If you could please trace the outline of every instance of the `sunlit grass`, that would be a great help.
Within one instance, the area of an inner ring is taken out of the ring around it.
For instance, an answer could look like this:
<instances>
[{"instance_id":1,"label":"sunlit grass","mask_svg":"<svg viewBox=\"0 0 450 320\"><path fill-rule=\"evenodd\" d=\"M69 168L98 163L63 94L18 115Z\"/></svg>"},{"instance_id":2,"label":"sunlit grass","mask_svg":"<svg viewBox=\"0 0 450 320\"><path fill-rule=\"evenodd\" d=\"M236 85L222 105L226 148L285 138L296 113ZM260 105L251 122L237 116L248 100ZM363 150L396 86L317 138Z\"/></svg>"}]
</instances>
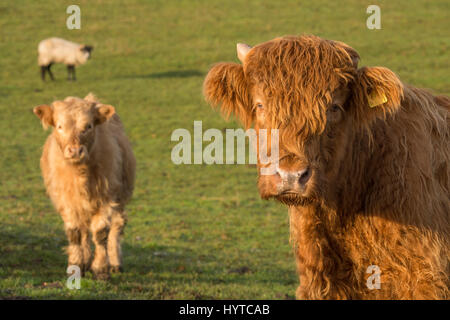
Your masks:
<instances>
[{"instance_id":1,"label":"sunlit grass","mask_svg":"<svg viewBox=\"0 0 450 320\"><path fill-rule=\"evenodd\" d=\"M179 128L192 129L194 120L203 120L203 128L236 128L238 123L224 121L204 103L201 88L204 76L211 65L219 61L237 61L235 47L236 42L246 42L252 45L286 34L312 33L326 38L344 41L356 49L362 57L361 65L381 65L391 68L403 81L443 93L450 93L448 54L450 43L447 1L382 1L382 30L368 30L365 23L367 2L361 1L332 2L328 1L301 2L297 1L189 1L79 1L82 14L82 30L66 30L66 8L73 1L18 1L0 3L0 151L0 297L62 298L235 299L293 299L297 283L294 261L290 247L287 211L282 205L260 200L257 192L255 168L248 166L205 165L175 166L170 160L172 130ZM31 111L33 106L69 96L83 96L92 91L104 101L115 106L131 139L138 163L136 191L128 208L129 220L123 243L125 272L112 278L110 282L94 281L89 274L82 282L82 290L66 290L66 259L62 248L67 244L61 220L46 197L39 169L39 158L46 134ZM67 82L65 66L54 65L55 82L41 83L37 61L37 43L50 35L94 45L93 59L77 69L78 82Z\"/></svg>"}]
</instances>

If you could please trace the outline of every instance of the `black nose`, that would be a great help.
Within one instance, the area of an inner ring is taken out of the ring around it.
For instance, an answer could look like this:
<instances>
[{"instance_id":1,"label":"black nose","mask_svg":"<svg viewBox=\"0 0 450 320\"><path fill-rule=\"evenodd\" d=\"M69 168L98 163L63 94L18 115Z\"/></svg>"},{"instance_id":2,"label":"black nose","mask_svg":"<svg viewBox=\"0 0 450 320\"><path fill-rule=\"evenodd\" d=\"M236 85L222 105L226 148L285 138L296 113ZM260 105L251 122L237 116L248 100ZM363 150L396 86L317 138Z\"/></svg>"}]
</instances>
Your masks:
<instances>
[{"instance_id":1,"label":"black nose","mask_svg":"<svg viewBox=\"0 0 450 320\"><path fill-rule=\"evenodd\" d=\"M306 184L309 180L312 174L312 170L310 168L306 168L301 174L298 181L300 185L305 186Z\"/></svg>"}]
</instances>

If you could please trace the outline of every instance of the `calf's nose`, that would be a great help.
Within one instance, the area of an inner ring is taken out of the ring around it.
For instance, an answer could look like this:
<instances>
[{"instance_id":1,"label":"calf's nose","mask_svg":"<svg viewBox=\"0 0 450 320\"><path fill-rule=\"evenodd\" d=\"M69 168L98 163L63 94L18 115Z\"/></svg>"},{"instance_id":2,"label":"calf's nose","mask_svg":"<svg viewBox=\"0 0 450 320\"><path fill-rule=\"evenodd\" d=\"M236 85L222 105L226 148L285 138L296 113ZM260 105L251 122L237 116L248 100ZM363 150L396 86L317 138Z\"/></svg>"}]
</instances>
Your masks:
<instances>
[{"instance_id":1,"label":"calf's nose","mask_svg":"<svg viewBox=\"0 0 450 320\"><path fill-rule=\"evenodd\" d=\"M84 148L81 146L69 146L67 149L69 158L70 157L82 157L84 152Z\"/></svg>"},{"instance_id":2,"label":"calf's nose","mask_svg":"<svg viewBox=\"0 0 450 320\"><path fill-rule=\"evenodd\" d=\"M312 170L308 167L305 167L307 168L301 170L295 171L286 171L280 168L279 167L277 171L281 178L283 182L287 185L292 187L296 185L297 184L302 187L304 187L310 179L312 174Z\"/></svg>"}]
</instances>

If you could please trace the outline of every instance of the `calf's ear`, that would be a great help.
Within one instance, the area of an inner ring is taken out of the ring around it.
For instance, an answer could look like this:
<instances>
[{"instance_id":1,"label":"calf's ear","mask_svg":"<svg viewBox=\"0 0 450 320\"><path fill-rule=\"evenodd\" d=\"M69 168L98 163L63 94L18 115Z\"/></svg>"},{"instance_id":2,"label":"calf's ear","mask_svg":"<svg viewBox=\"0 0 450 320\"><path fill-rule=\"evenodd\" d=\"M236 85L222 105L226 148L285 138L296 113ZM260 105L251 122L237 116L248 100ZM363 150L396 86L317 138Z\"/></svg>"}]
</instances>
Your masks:
<instances>
[{"instance_id":1,"label":"calf's ear","mask_svg":"<svg viewBox=\"0 0 450 320\"><path fill-rule=\"evenodd\" d=\"M46 129L50 126L54 126L53 115L53 110L51 106L47 105L40 105L33 108L33 112L41 121L43 128Z\"/></svg>"},{"instance_id":2,"label":"calf's ear","mask_svg":"<svg viewBox=\"0 0 450 320\"><path fill-rule=\"evenodd\" d=\"M95 107L95 124L101 124L110 119L115 113L115 109L113 106L109 105L101 104L97 104Z\"/></svg>"},{"instance_id":3,"label":"calf's ear","mask_svg":"<svg viewBox=\"0 0 450 320\"><path fill-rule=\"evenodd\" d=\"M241 121L246 128L250 126L254 118L249 90L248 86L242 65L234 63L219 63L211 68L206 77L203 86L203 92L207 102L211 104L214 107L220 106L220 110L225 118L229 118L230 114L234 114L237 119Z\"/></svg>"},{"instance_id":4,"label":"calf's ear","mask_svg":"<svg viewBox=\"0 0 450 320\"><path fill-rule=\"evenodd\" d=\"M399 78L389 69L382 67L364 67L357 70L354 86L353 86L351 102L353 104L352 109L355 115L355 119L357 123L367 127L372 121L378 118L384 119L389 115L395 114L399 110L403 94L403 86Z\"/></svg>"},{"instance_id":5,"label":"calf's ear","mask_svg":"<svg viewBox=\"0 0 450 320\"><path fill-rule=\"evenodd\" d=\"M84 100L88 101L89 102L94 102L94 103L98 101L97 97L91 92L87 94L84 98Z\"/></svg>"}]
</instances>

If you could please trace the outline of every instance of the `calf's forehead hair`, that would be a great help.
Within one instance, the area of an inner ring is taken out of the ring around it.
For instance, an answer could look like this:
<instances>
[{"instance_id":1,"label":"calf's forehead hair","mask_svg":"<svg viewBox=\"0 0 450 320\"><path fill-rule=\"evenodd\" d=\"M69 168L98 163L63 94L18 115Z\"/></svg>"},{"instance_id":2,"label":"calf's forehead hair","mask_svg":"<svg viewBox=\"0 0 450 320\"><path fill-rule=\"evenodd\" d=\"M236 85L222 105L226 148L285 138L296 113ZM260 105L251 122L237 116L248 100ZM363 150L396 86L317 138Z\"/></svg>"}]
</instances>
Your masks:
<instances>
[{"instance_id":1,"label":"calf's forehead hair","mask_svg":"<svg viewBox=\"0 0 450 320\"><path fill-rule=\"evenodd\" d=\"M87 101L79 98L73 97L67 97L62 101L58 100L53 102L52 105L54 112L56 116L78 118L83 118L87 117L91 114L93 109L95 106L95 102Z\"/></svg>"},{"instance_id":2,"label":"calf's forehead hair","mask_svg":"<svg viewBox=\"0 0 450 320\"><path fill-rule=\"evenodd\" d=\"M282 128L288 126L295 126L299 134L306 135L321 133L324 129L326 124L326 110L332 99L332 92L353 80L355 75L358 56L355 50L340 42L331 41L308 35L299 37L291 36L279 38L258 45L249 51L244 64L244 72L250 86L257 87L267 100L265 108L266 117L274 128Z\"/></svg>"}]
</instances>

